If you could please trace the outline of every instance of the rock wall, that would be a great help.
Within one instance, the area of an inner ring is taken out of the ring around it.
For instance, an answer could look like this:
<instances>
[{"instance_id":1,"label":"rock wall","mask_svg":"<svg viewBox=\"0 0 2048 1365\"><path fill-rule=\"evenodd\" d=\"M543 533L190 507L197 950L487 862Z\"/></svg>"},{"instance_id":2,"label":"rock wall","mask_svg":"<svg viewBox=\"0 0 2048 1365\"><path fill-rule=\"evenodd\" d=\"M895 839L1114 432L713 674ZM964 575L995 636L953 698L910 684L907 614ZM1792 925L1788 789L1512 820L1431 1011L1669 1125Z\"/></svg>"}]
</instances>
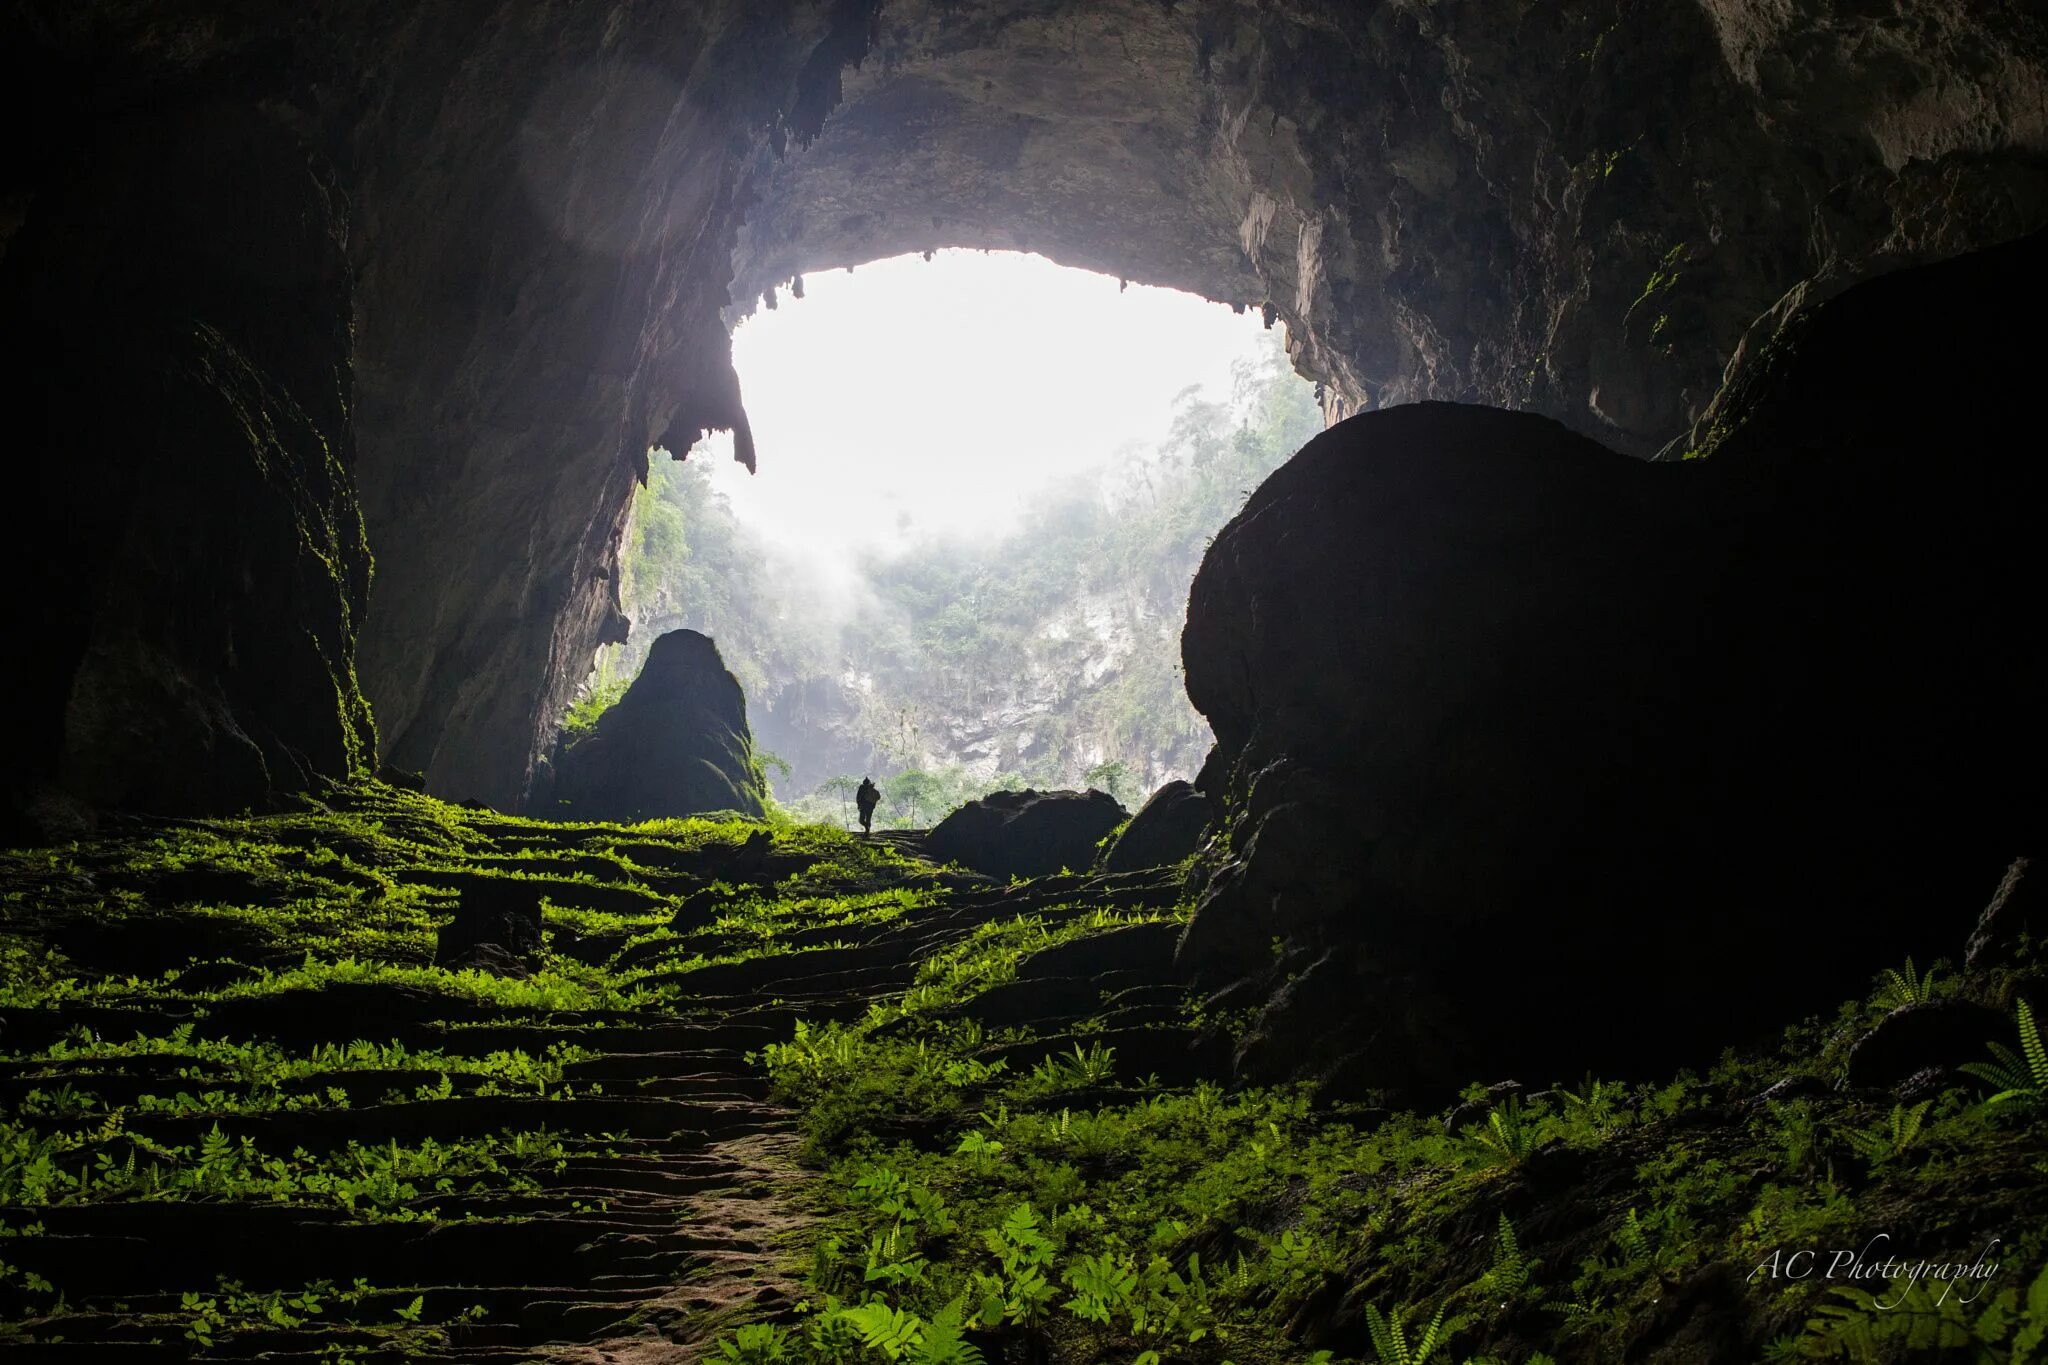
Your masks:
<instances>
[{"instance_id":1,"label":"rock wall","mask_svg":"<svg viewBox=\"0 0 2048 1365\"><path fill-rule=\"evenodd\" d=\"M1620 450L1646 454L1681 434L1704 407L1751 322L1804 280L1810 302L1872 273L2009 238L2048 221L2048 29L2021 6L1908 3L1880 11L1840 4L1598 3L1175 4L972 5L902 0L884 6L873 55L846 83L846 103L810 152L770 169L735 256L742 308L800 273L941 245L1009 247L1259 308L1286 324L1299 367L1325 384L1329 416L1418 399L1449 399L1541 411Z\"/></svg>"},{"instance_id":2,"label":"rock wall","mask_svg":"<svg viewBox=\"0 0 2048 1365\"><path fill-rule=\"evenodd\" d=\"M720 312L747 167L802 114L805 62L836 41L832 6L791 4L628 6L499 5L495 23L429 6L392 37L388 64L404 77L382 85L354 135L363 215L360 331L364 493L383 567L365 646L364 679L398 766L424 770L434 791L510 806L520 802L598 643L624 636L617 595L618 549L632 489L654 444L682 454L706 428L747 430Z\"/></svg>"},{"instance_id":3,"label":"rock wall","mask_svg":"<svg viewBox=\"0 0 2048 1365\"><path fill-rule=\"evenodd\" d=\"M2037 702L2048 681L2048 643L2026 625L2039 612L2034 530L2048 477L2014 440L2032 357L2008 346L1996 319L2048 306L2048 234L1863 284L1803 315L1750 357L1713 423L1712 458L1672 464L1632 461L1533 414L1427 403L1360 415L1326 432L1261 487L1215 543L1194 586L1183 647L1190 695L1219 737L1200 784L1223 810L1205 889L1180 951L1183 965L1262 1013L1239 1062L1262 1079L1315 1070L1361 1089L1623 1073L1711 1051L1852 991L1903 952L1949 952L2009 860L2035 843L2048 811L2034 776L2047 756ZM1948 341L1937 357L1915 343L1938 332Z\"/></svg>"},{"instance_id":4,"label":"rock wall","mask_svg":"<svg viewBox=\"0 0 2048 1365\"><path fill-rule=\"evenodd\" d=\"M375 733L355 676L355 644L372 567L352 473L350 300L344 201L328 167L285 121L248 105L208 104L112 120L80 140L21 210L0 262L0 337L10 358L0 381L13 439L4 628L15 673L18 724L1 760L9 809L50 833L74 803L176 814L263 808L324 778L343 778L375 763Z\"/></svg>"},{"instance_id":5,"label":"rock wall","mask_svg":"<svg viewBox=\"0 0 2048 1365\"><path fill-rule=\"evenodd\" d=\"M137 129L168 112L222 102L287 131L332 175L327 215L346 239L351 282L317 299L294 287L331 249L291 234L268 239L244 264L271 273L270 334L244 356L263 373L295 373L308 335L351 344L356 478L379 571L362 630L362 684L380 719L386 757L444 794L516 806L597 643L618 634L616 550L631 486L652 443L680 454L704 428L746 428L723 325L776 285L804 272L939 245L1012 246L1261 309L1287 324L1298 366L1324 384L1329 414L1442 397L1532 409L1634 454L1686 438L1757 319L1777 305L1815 301L1870 273L2016 235L2046 220L2043 20L2026 6L1650 0L1601 3L1065 0L722 0L692 5L486 0L422 7L357 0L307 10L192 0L166 10L90 1L14 6L0 22L0 111L31 136L0 158L0 249L14 260L80 167L120 166L151 144ZM297 174L258 159L224 181L196 167L163 197L225 221ZM90 479L68 456L51 463L52 497L80 499ZM92 258L67 259L75 297L94 297ZM188 273L178 287L231 297L232 284ZM52 681L35 714L47 731L66 689ZM307 625L288 602L275 627L294 640ZM292 705L333 710L310 686Z\"/></svg>"}]
</instances>

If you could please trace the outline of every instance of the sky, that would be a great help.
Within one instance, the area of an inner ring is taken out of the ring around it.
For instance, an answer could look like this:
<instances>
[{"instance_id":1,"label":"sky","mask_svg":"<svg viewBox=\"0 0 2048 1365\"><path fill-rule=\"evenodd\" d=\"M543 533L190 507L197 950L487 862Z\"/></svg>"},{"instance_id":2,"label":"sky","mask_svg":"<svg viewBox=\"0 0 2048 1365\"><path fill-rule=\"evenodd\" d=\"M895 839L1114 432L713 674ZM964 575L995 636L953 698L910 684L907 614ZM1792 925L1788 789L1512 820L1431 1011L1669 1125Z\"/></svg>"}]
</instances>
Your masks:
<instances>
[{"instance_id":1,"label":"sky","mask_svg":"<svg viewBox=\"0 0 2048 1365\"><path fill-rule=\"evenodd\" d=\"M733 333L734 358L757 447L759 472L751 476L731 459L730 436L713 436L690 457L705 461L738 516L807 558L847 561L865 549L890 553L928 537L992 539L1014 529L1031 492L1102 466L1126 443L1154 444L1165 434L1174 398L1191 383L1207 386L1213 398L1229 396L1231 363L1269 345L1256 309L1242 313L1180 292L1135 285L1120 293L1117 279L1059 267L1037 255L958 250L900 257L806 278L803 300L781 292L778 310L759 310Z\"/></svg>"}]
</instances>

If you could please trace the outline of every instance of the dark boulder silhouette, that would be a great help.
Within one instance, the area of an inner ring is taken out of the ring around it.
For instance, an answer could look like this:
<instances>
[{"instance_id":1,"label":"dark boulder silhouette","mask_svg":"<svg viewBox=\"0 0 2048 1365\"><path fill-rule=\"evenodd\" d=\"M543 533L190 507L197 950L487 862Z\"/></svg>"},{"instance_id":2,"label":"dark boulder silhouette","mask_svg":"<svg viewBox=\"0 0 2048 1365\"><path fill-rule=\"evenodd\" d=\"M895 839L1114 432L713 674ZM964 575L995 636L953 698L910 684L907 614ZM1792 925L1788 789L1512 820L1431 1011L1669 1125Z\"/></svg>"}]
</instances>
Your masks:
<instances>
[{"instance_id":1,"label":"dark boulder silhouette","mask_svg":"<svg viewBox=\"0 0 2048 1365\"><path fill-rule=\"evenodd\" d=\"M1968 1000L1952 998L1901 1005L1877 1024L1848 1054L1846 1082L1852 1088L1878 1088L1896 1085L1931 1069L1950 1076L1964 1065L1989 1059L1988 1043L2006 1040L2013 1030L2008 1014Z\"/></svg>"},{"instance_id":2,"label":"dark boulder silhouette","mask_svg":"<svg viewBox=\"0 0 2048 1365\"><path fill-rule=\"evenodd\" d=\"M435 964L454 969L471 968L509 976L526 976L544 952L542 886L532 881L509 878L475 879L463 887L454 919L438 931Z\"/></svg>"},{"instance_id":3,"label":"dark boulder silhouette","mask_svg":"<svg viewBox=\"0 0 2048 1365\"><path fill-rule=\"evenodd\" d=\"M942 820L929 834L926 844L930 856L999 878L1048 876L1064 869L1084 870L1096 862L1099 842L1127 818L1127 813L1111 796L1093 789L1086 791L1000 791L966 804Z\"/></svg>"},{"instance_id":4,"label":"dark boulder silhouette","mask_svg":"<svg viewBox=\"0 0 2048 1365\"><path fill-rule=\"evenodd\" d=\"M2039 836L2044 748L2038 516L2047 477L2009 427L2036 363L1999 321L2048 306L2042 238L1864 284L1789 321L1742 359L1686 462L1634 461L1535 415L1443 404L1389 408L1338 424L1272 476L1216 540L1194 585L1183 643L1189 694L1218 737L1198 784L1223 805L1228 826L1179 958L1209 981L1253 981L1271 1000L1238 1060L1253 1076L1313 1071L1360 1086L1448 1087L1509 1076L1534 1084L1595 1071L1640 1071L1698 1059L1860 990L1877 967L1952 951L2002 868Z\"/></svg>"},{"instance_id":5,"label":"dark boulder silhouette","mask_svg":"<svg viewBox=\"0 0 2048 1365\"><path fill-rule=\"evenodd\" d=\"M1114 873L1178 864L1196 851L1214 816L1210 801L1187 781L1176 780L1163 785L1138 811L1110 847L1103 861L1104 870Z\"/></svg>"},{"instance_id":6,"label":"dark boulder silhouette","mask_svg":"<svg viewBox=\"0 0 2048 1365\"><path fill-rule=\"evenodd\" d=\"M621 700L601 715L592 730L563 744L555 761L553 814L568 819L633 820L723 812L758 818L765 810L766 784L756 768L742 688L725 667L712 640L693 630L676 630L657 639L642 670Z\"/></svg>"}]
</instances>

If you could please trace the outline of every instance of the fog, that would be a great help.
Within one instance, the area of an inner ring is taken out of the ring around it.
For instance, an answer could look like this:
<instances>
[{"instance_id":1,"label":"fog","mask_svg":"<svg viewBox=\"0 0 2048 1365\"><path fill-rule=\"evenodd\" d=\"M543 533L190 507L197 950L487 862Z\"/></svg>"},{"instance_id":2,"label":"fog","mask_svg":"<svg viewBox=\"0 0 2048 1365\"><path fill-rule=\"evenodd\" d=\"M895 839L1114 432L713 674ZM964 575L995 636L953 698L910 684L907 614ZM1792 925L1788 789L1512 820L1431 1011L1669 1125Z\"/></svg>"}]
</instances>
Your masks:
<instances>
[{"instance_id":1,"label":"fog","mask_svg":"<svg viewBox=\"0 0 2048 1365\"><path fill-rule=\"evenodd\" d=\"M910 256L806 281L806 293L739 326L733 347L760 458L757 476L730 460L730 438L704 443L682 464L659 458L635 506L622 592L633 635L600 654L592 681L593 705L619 693L658 633L683 626L709 633L745 689L756 743L776 758L775 792L810 818L839 819L838 799L820 786L867 772L884 780L884 823L914 821L1001 783L1103 786L1128 802L1198 767L1211 739L1180 684L1179 636L1188 588L1206 544L1258 482L1321 426L1310 392L1257 314L1062 268L1036 256L948 252L929 262Z\"/></svg>"},{"instance_id":2,"label":"fog","mask_svg":"<svg viewBox=\"0 0 2048 1365\"><path fill-rule=\"evenodd\" d=\"M1041 256L956 250L894 259L806 278L804 299L782 292L778 309L759 311L735 329L734 357L761 459L753 477L730 460L730 437L713 438L694 458L711 458L713 481L740 519L803 556L844 563L861 549L894 553L928 537L980 541L1012 531L1033 493L1103 466L1122 446L1155 442L1167 426L1175 396L1193 384L1227 395L1234 362L1264 353L1271 343L1255 310L1241 314L1186 294L1059 267Z\"/></svg>"}]
</instances>

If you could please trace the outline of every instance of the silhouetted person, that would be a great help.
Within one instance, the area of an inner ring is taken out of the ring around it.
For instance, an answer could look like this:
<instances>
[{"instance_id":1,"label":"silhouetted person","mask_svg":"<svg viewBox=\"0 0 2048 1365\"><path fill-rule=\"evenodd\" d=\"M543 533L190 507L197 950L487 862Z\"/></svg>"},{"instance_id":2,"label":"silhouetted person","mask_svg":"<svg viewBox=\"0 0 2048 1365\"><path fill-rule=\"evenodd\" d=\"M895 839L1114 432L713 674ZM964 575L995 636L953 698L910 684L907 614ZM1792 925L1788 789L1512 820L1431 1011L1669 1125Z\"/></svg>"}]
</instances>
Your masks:
<instances>
[{"instance_id":1,"label":"silhouetted person","mask_svg":"<svg viewBox=\"0 0 2048 1365\"><path fill-rule=\"evenodd\" d=\"M864 777L855 795L860 822L864 833L870 833L873 814L880 800L880 792L869 777Z\"/></svg>"}]
</instances>

